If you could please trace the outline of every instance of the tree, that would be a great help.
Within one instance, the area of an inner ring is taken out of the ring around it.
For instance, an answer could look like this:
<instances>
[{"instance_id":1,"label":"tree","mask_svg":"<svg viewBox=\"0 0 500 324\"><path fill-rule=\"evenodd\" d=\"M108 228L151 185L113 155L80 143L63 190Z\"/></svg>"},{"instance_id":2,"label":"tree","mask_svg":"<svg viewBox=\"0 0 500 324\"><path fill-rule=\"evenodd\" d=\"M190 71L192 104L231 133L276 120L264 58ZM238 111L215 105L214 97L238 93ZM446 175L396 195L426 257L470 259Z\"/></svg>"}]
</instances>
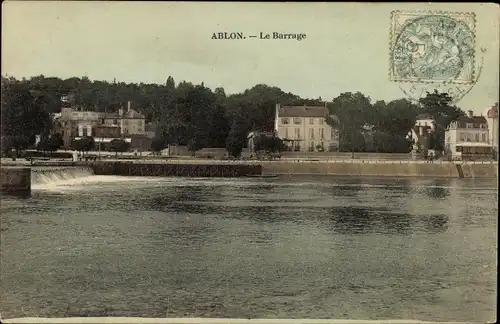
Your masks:
<instances>
[{"instance_id":1,"label":"tree","mask_svg":"<svg viewBox=\"0 0 500 324\"><path fill-rule=\"evenodd\" d=\"M240 156L243 149L245 147L246 133L244 130L244 123L240 115L233 120L228 136L226 140L226 148L228 151L229 155L236 158Z\"/></svg>"},{"instance_id":2,"label":"tree","mask_svg":"<svg viewBox=\"0 0 500 324\"><path fill-rule=\"evenodd\" d=\"M152 139L151 146L152 151L156 153L157 154L162 150L165 148L165 138L156 136Z\"/></svg>"},{"instance_id":3,"label":"tree","mask_svg":"<svg viewBox=\"0 0 500 324\"><path fill-rule=\"evenodd\" d=\"M394 100L387 103L383 101L378 101L373 105L374 111L373 115L375 120L373 124L376 130L382 132L386 132L393 135L401 135L406 136L415 124L417 117L423 111L420 107L406 99L397 99L399 100Z\"/></svg>"},{"instance_id":4,"label":"tree","mask_svg":"<svg viewBox=\"0 0 500 324\"><path fill-rule=\"evenodd\" d=\"M197 151L203 148L203 136L198 134L195 134L194 136L189 139L187 146L188 150L191 152L193 157L195 156L196 151Z\"/></svg>"},{"instance_id":5,"label":"tree","mask_svg":"<svg viewBox=\"0 0 500 324\"><path fill-rule=\"evenodd\" d=\"M83 155L85 155L85 152L91 151L94 148L95 144L94 138L89 136L87 136L80 139L76 140L75 140L71 143L71 147L72 149L77 151L82 152Z\"/></svg>"},{"instance_id":6,"label":"tree","mask_svg":"<svg viewBox=\"0 0 500 324\"><path fill-rule=\"evenodd\" d=\"M359 139L361 128L367 123L368 119L367 117L372 109L370 98L359 92L354 93L346 92L333 99L333 101L329 106L330 113L338 117L338 123L331 118L327 118L327 123L333 127L340 127L340 147L349 148L354 158L354 152L361 149ZM364 148L364 138L363 140L363 150Z\"/></svg>"},{"instance_id":7,"label":"tree","mask_svg":"<svg viewBox=\"0 0 500 324\"><path fill-rule=\"evenodd\" d=\"M57 133L53 133L55 134L52 134L48 137L42 137L41 140L38 145L38 149L44 151L54 152L58 150L64 143L61 134Z\"/></svg>"},{"instance_id":8,"label":"tree","mask_svg":"<svg viewBox=\"0 0 500 324\"><path fill-rule=\"evenodd\" d=\"M2 81L1 85L2 89L1 117L1 136L5 138L3 142L2 150L7 151L14 149L17 154L19 150L24 150L34 144L35 140L35 135L41 134L51 127L51 116L44 108L43 102L31 93L27 84L18 81L14 79L9 79L2 77Z\"/></svg>"},{"instance_id":9,"label":"tree","mask_svg":"<svg viewBox=\"0 0 500 324\"><path fill-rule=\"evenodd\" d=\"M430 142L430 148L439 151L444 151L444 133L450 122L457 119L465 114L460 108L452 104L452 98L446 93L441 93L436 90L432 93L427 92L426 96L420 99L419 102L424 112L430 114L434 120L434 131L431 135Z\"/></svg>"},{"instance_id":10,"label":"tree","mask_svg":"<svg viewBox=\"0 0 500 324\"><path fill-rule=\"evenodd\" d=\"M110 150L115 152L115 158L119 157L118 156L118 152L126 152L129 148L130 147L129 143L125 141L122 139L113 139L110 143Z\"/></svg>"}]
</instances>

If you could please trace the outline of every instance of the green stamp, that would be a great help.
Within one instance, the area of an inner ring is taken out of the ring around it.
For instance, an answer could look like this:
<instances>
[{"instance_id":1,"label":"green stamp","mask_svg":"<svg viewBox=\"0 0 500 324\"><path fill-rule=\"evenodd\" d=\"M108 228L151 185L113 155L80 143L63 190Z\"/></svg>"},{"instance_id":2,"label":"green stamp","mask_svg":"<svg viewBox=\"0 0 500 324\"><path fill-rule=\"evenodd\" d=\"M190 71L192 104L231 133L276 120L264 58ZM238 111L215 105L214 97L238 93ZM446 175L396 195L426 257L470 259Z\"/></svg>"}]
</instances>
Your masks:
<instances>
[{"instance_id":1,"label":"green stamp","mask_svg":"<svg viewBox=\"0 0 500 324\"><path fill-rule=\"evenodd\" d=\"M416 12L392 11L390 46L390 80L397 82L440 82L468 84L474 83L475 63L475 13L429 12Z\"/></svg>"}]
</instances>

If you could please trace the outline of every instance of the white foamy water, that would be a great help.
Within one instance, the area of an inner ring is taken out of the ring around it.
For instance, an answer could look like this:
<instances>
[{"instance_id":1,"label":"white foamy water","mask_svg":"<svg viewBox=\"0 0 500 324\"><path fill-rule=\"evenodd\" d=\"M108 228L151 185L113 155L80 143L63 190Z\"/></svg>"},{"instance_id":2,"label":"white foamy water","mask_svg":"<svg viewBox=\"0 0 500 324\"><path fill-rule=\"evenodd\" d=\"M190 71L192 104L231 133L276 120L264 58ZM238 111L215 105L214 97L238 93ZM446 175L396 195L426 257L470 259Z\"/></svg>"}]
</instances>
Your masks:
<instances>
[{"instance_id":1,"label":"white foamy water","mask_svg":"<svg viewBox=\"0 0 500 324\"><path fill-rule=\"evenodd\" d=\"M31 176L32 190L59 190L63 188L67 189L70 188L77 189L83 186L87 187L96 185L99 183L112 183L119 182L123 178L112 176L98 176L94 175L92 169L88 168L74 168L52 169L46 168L48 169L41 169L33 170Z\"/></svg>"}]
</instances>

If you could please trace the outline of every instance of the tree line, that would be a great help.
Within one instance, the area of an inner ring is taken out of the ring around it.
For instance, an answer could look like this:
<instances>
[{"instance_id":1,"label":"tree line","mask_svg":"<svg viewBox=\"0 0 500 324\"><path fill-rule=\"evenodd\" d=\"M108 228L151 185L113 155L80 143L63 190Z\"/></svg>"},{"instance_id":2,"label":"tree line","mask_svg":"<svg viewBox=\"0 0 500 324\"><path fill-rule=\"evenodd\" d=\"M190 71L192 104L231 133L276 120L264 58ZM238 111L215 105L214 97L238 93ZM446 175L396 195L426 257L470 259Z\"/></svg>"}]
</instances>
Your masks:
<instances>
[{"instance_id":1,"label":"tree line","mask_svg":"<svg viewBox=\"0 0 500 324\"><path fill-rule=\"evenodd\" d=\"M391 101L373 101L369 97L359 92L342 93L331 101L326 101L321 98L312 99L285 92L277 87L259 84L240 93L227 95L222 87L211 90L202 83L197 85L184 81L177 83L169 76L164 84L126 83L122 82L92 81L86 77L65 79L41 76L18 80L12 77L2 77L2 151L13 149L22 150L34 145L35 135L41 134L43 143L51 147L57 146L59 139L53 133L52 115L59 112L63 104L61 98L66 97L73 107L102 112L116 112L130 101L134 109L145 115L146 123L155 123L156 133L151 149L158 150L170 144L185 145L193 152L205 147L226 147L231 155L238 156L246 145L246 136L251 131L270 131L274 129L275 107L276 103L283 105L326 105L331 113L339 118L327 118L326 122L340 130L340 151L410 152L412 142L405 138L419 114L427 113L434 117L437 131L432 135L430 148L442 150L444 146L444 130L450 121L465 113L453 104L447 93L429 93L417 103L403 98ZM368 131L368 125L374 137L372 149L366 147L363 133Z\"/></svg>"}]
</instances>

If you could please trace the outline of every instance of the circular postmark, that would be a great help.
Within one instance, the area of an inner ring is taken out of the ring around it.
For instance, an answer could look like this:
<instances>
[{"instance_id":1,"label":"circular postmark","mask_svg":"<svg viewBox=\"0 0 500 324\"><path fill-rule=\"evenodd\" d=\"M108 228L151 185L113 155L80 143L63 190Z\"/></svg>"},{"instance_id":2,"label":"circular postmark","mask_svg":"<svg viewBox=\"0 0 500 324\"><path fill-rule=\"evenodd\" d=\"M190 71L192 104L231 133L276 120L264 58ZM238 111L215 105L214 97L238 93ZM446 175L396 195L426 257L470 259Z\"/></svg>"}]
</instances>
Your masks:
<instances>
[{"instance_id":1,"label":"circular postmark","mask_svg":"<svg viewBox=\"0 0 500 324\"><path fill-rule=\"evenodd\" d=\"M474 29L476 16L472 13L457 13L405 12L397 11L392 13L390 63L390 80L396 82L405 95L411 99L416 100L435 90L448 93L455 103L460 101L474 86L480 74L482 65L482 57L476 61L475 52L475 38Z\"/></svg>"},{"instance_id":2,"label":"circular postmark","mask_svg":"<svg viewBox=\"0 0 500 324\"><path fill-rule=\"evenodd\" d=\"M406 95L407 98L413 101L418 101L420 98L425 97L428 92L431 93L435 91L448 94L452 100L452 103L456 103L463 99L472 89L475 85L481 74L483 63L483 57L481 56L476 65L474 70L475 74L475 78L469 83L439 82L399 82L398 86L402 92ZM482 50L483 54L485 51L483 48Z\"/></svg>"},{"instance_id":3,"label":"circular postmark","mask_svg":"<svg viewBox=\"0 0 500 324\"><path fill-rule=\"evenodd\" d=\"M456 81L471 82L473 74L470 69L474 61L474 34L466 24L451 17L438 15L428 15L409 20L402 28L396 37L391 58L395 76L400 79L405 80L444 81Z\"/></svg>"}]
</instances>

